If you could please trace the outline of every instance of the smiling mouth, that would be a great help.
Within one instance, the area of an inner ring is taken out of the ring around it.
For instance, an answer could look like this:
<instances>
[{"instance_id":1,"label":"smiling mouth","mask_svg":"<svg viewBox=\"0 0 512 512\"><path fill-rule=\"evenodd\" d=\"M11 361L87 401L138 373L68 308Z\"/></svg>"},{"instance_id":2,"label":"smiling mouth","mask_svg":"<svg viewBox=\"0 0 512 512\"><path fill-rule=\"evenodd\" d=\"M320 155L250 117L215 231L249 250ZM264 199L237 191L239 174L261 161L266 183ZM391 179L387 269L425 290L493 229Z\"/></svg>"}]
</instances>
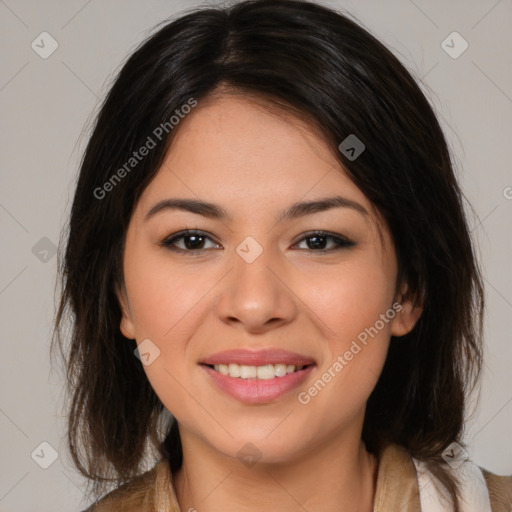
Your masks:
<instances>
[{"instance_id":1,"label":"smiling mouth","mask_svg":"<svg viewBox=\"0 0 512 512\"><path fill-rule=\"evenodd\" d=\"M228 364L214 364L216 365L205 364L210 368L223 375L234 378L245 379L268 380L276 378L281 378L287 375L300 372L313 365L311 364L306 365L276 364L269 364L258 366L242 365L232 363Z\"/></svg>"}]
</instances>

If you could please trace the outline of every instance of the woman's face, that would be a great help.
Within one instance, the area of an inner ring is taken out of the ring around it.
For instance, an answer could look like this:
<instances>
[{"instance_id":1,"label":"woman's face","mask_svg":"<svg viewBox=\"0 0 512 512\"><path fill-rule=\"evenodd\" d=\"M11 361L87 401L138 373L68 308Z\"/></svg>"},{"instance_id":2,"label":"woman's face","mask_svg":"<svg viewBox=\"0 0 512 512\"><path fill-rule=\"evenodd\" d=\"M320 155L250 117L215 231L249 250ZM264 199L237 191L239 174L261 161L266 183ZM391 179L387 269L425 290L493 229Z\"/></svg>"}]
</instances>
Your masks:
<instances>
[{"instance_id":1,"label":"woman's face","mask_svg":"<svg viewBox=\"0 0 512 512\"><path fill-rule=\"evenodd\" d=\"M239 457L252 448L263 463L289 460L349 432L360 438L366 401L375 385L385 360L391 335L401 336L411 329L419 313L395 295L397 271L396 255L387 228L382 224L383 244L371 203L346 175L321 138L291 116L273 114L248 99L225 96L200 104L182 122L162 167L139 199L127 232L124 259L125 290L119 295L124 313L120 329L126 337L136 338L148 379L165 407L178 419L182 434L224 454ZM187 229L195 232L182 236Z\"/></svg>"}]
</instances>

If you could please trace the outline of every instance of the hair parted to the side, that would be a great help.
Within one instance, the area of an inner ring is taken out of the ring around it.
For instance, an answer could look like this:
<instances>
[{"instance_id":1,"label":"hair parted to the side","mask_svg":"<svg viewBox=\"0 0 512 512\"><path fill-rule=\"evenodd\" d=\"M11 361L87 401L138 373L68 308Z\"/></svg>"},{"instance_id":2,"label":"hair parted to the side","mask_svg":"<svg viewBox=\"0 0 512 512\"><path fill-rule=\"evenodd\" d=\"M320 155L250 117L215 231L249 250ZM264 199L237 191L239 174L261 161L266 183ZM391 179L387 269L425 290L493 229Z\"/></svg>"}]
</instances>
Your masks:
<instances>
[{"instance_id":1,"label":"hair parted to the side","mask_svg":"<svg viewBox=\"0 0 512 512\"><path fill-rule=\"evenodd\" d=\"M456 180L447 143L432 108L410 73L382 43L346 16L314 3L291 0L254 0L219 8L201 8L167 23L140 45L121 69L102 106L82 160L71 214L65 253L60 262L62 290L52 351L57 344L66 362L70 397L68 442L75 464L93 483L93 493L98 497L108 482L119 484L140 473L149 445L170 459L173 470L180 468L182 453L175 423L161 437L157 425L164 408L148 382L140 361L134 356L135 341L124 338L119 329L121 313L115 291L122 283L123 240L136 202L160 166L179 124L100 199L96 190L110 180L152 133L193 97L199 103L222 87L237 94L253 95L296 112L321 131L327 143L355 183L384 217L396 247L400 280L406 280L411 294L423 302L423 314L414 329L403 338L393 338L383 372L368 402L362 435L368 450L375 453L390 442L401 444L417 459L426 461L457 504L457 484L445 469L441 453L453 440L462 443L466 398L477 382L482 362L481 341L483 306L483 287L463 207L463 195ZM350 134L355 134L367 147L355 161L349 161L336 147ZM62 329L67 317L73 321L70 336Z\"/></svg>"}]
</instances>

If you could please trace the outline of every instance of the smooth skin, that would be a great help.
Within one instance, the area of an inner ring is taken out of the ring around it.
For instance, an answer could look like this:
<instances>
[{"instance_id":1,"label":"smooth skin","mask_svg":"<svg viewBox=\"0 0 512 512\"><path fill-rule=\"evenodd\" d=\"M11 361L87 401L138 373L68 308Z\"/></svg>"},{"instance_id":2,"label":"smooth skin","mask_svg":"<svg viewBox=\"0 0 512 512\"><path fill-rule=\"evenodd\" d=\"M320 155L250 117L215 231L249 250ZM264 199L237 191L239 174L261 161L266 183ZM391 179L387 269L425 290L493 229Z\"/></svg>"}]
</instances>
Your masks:
<instances>
[{"instance_id":1,"label":"smooth skin","mask_svg":"<svg viewBox=\"0 0 512 512\"><path fill-rule=\"evenodd\" d=\"M422 310L406 297L407 283L397 283L397 259L389 231L367 198L347 176L318 132L290 114L266 107L256 99L221 93L201 102L181 123L164 163L137 203L127 231L123 267L125 286L117 293L123 310L121 332L139 344L148 337L160 350L160 356L143 369L164 406L178 419L185 463L175 476L174 485L181 510L241 512L271 510L298 512L373 511L378 460L367 452L361 436L366 402L378 379L385 362L391 335L402 336L412 329ZM219 390L199 362L211 354L234 348L280 348L312 357L317 363L304 385L272 402L254 405L245 404ZM374 324L397 300L403 307L325 387L304 406L297 399L299 391L307 391L362 332ZM359 204L367 213L351 207L336 207L285 220L277 218L294 203L321 199L337 195ZM203 200L225 209L227 217L220 219L168 207L148 216L155 204L170 198ZM256 240L264 252L250 264L235 251L248 236ZM250 442L262 453L258 463L249 467L236 454ZM315 238L310 232L321 230L354 243L340 246L331 238ZM201 231L199 238L187 237L164 243L186 229ZM379 222L384 244L379 238Z\"/></svg>"}]
</instances>

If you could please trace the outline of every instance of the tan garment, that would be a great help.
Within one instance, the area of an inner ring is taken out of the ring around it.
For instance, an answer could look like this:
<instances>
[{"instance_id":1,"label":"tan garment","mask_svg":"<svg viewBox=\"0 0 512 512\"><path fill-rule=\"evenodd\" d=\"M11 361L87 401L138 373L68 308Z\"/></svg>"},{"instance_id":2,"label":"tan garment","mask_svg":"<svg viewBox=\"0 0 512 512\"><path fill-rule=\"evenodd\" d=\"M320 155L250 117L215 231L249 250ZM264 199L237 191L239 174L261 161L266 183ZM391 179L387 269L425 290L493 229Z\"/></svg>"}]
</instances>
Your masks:
<instances>
[{"instance_id":1,"label":"tan garment","mask_svg":"<svg viewBox=\"0 0 512 512\"><path fill-rule=\"evenodd\" d=\"M83 512L181 512L174 491L168 460L162 459L149 471L137 477L131 482L113 491ZM390 445L383 450L379 458L379 465L374 506L374 512L421 512L419 492L416 469L413 460L408 452L403 448L397 445ZM482 469L489 492L492 512L512 512L512 477L495 475Z\"/></svg>"}]
</instances>

